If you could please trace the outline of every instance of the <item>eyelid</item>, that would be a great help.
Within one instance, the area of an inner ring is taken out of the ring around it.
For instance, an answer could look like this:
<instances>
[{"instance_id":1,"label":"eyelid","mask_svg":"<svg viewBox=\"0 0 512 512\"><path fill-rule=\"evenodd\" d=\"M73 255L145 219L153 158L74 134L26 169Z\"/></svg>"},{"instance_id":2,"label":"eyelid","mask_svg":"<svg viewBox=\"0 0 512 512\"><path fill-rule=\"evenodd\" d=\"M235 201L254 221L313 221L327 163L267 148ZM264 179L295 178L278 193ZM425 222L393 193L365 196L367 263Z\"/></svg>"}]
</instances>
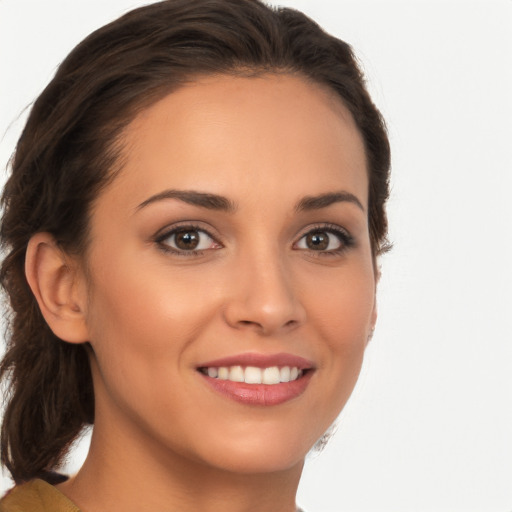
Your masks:
<instances>
[{"instance_id":1,"label":"eyelid","mask_svg":"<svg viewBox=\"0 0 512 512\"><path fill-rule=\"evenodd\" d=\"M183 229L187 229L202 231L204 232L217 241L219 241L220 236L218 235L216 230L209 224L199 220L191 220L185 219L172 222L157 230L155 234L151 238L156 241L159 239L162 239L176 231Z\"/></svg>"},{"instance_id":2,"label":"eyelid","mask_svg":"<svg viewBox=\"0 0 512 512\"><path fill-rule=\"evenodd\" d=\"M338 237L341 243L341 247L333 250L318 250L297 248L297 250L303 250L312 253L316 253L317 256L326 255L338 255L354 246L356 242L352 234L345 228L337 224L329 223L317 223L303 229L294 244L294 248L306 235L317 232L325 232L333 234Z\"/></svg>"},{"instance_id":3,"label":"eyelid","mask_svg":"<svg viewBox=\"0 0 512 512\"><path fill-rule=\"evenodd\" d=\"M190 256L203 254L208 251L220 249L224 246L218 235L212 233L213 230L204 227L201 222L193 221L182 221L177 223L169 225L159 230L152 238L161 250L182 256ZM327 255L339 255L354 246L356 241L349 231L345 228L337 224L329 223L315 223L304 228L293 244L294 249L313 253L317 256ZM173 247L162 242L174 234L183 230L198 231L205 234L216 244L220 246L206 249L194 249L186 250ZM327 250L317 250L305 248L298 248L297 245L305 236L315 232L325 232L335 235L340 241L340 247L335 249Z\"/></svg>"},{"instance_id":4,"label":"eyelid","mask_svg":"<svg viewBox=\"0 0 512 512\"><path fill-rule=\"evenodd\" d=\"M224 245L219 241L219 237L211 233L211 231L203 226L194 221L181 221L181 222L173 224L161 229L152 237L154 242L158 245L161 250L182 256L191 256L201 254L207 251L219 249ZM216 244L220 246L215 248L182 250L164 243L164 241L179 232L188 230L201 232L205 234Z\"/></svg>"}]
</instances>

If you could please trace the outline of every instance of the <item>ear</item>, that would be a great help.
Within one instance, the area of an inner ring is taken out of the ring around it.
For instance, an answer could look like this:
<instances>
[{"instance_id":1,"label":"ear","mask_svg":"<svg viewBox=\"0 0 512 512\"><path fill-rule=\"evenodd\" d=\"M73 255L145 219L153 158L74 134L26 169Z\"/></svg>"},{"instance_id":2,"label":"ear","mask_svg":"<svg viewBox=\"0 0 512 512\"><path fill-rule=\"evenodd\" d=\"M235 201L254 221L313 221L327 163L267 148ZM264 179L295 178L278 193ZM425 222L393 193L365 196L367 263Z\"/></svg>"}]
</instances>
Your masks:
<instances>
[{"instance_id":1,"label":"ear","mask_svg":"<svg viewBox=\"0 0 512 512\"><path fill-rule=\"evenodd\" d=\"M58 245L50 233L37 233L30 240L27 247L25 266L26 277L30 287L37 301L42 314L53 333L62 340L72 343L82 343L88 341L88 334L85 313L87 302L85 283L77 261L67 255Z\"/></svg>"},{"instance_id":2,"label":"ear","mask_svg":"<svg viewBox=\"0 0 512 512\"><path fill-rule=\"evenodd\" d=\"M374 297L374 304L370 319L370 328L369 333L367 339L367 344L372 340L377 320L378 313L377 312L377 306L376 297Z\"/></svg>"},{"instance_id":3,"label":"ear","mask_svg":"<svg viewBox=\"0 0 512 512\"><path fill-rule=\"evenodd\" d=\"M375 276L375 287L373 299L373 307L370 318L370 328L369 333L367 339L367 345L373 337L378 315L377 298L377 285L380 280L381 274L380 268L374 262Z\"/></svg>"}]
</instances>

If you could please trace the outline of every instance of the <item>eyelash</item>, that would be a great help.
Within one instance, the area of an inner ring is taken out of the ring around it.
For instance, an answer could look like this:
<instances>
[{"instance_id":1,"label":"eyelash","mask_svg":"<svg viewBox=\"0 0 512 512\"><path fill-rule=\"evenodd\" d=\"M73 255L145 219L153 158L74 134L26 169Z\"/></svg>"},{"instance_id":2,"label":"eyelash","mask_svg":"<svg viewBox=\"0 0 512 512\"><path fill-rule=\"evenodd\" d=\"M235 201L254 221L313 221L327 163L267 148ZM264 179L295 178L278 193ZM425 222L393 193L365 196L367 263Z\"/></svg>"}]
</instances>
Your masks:
<instances>
[{"instance_id":1,"label":"eyelash","mask_svg":"<svg viewBox=\"0 0 512 512\"><path fill-rule=\"evenodd\" d=\"M184 224L182 225L174 226L170 229L155 237L155 241L163 252L179 256L190 257L203 255L206 250L181 250L168 246L170 245L163 242L179 232L190 232L197 231L205 234L217 244L221 245L215 237L204 228L193 224Z\"/></svg>"},{"instance_id":2,"label":"eyelash","mask_svg":"<svg viewBox=\"0 0 512 512\"><path fill-rule=\"evenodd\" d=\"M328 257L339 256L351 248L355 246L355 239L347 230L335 224L326 223L328 224L318 224L308 228L299 238L297 242L295 242L294 246L307 236L316 233L328 233L336 236L340 243L340 247L333 250L316 250L311 249L308 251L316 257ZM307 250L306 248L301 250Z\"/></svg>"},{"instance_id":3,"label":"eyelash","mask_svg":"<svg viewBox=\"0 0 512 512\"><path fill-rule=\"evenodd\" d=\"M336 236L340 243L340 247L333 250L316 250L310 249L308 251L318 257L338 256L355 246L355 239L349 232L337 225L333 224L318 224L311 227L301 235L293 245L294 247L308 235L316 233L328 233ZM190 250L180 250L172 247L168 244L163 242L179 232L200 232L205 234L216 244L222 247L222 244L207 230L197 225L190 224L175 226L161 234L157 234L154 240L163 252L185 257L201 256L207 251L212 249ZM294 250L308 250L308 249L297 248Z\"/></svg>"}]
</instances>

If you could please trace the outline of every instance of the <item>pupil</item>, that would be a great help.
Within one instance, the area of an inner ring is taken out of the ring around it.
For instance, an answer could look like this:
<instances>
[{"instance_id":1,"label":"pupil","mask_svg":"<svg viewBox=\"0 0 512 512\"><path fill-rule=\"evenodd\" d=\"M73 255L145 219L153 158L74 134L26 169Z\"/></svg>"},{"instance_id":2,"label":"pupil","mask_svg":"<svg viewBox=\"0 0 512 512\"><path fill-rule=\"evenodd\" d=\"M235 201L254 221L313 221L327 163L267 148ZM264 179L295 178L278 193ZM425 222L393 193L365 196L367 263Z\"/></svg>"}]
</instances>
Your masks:
<instances>
[{"instance_id":1,"label":"pupil","mask_svg":"<svg viewBox=\"0 0 512 512\"><path fill-rule=\"evenodd\" d=\"M329 243L329 238L326 233L322 233L316 232L318 233L312 233L308 235L306 241L308 248L315 250L323 250L327 248Z\"/></svg>"},{"instance_id":2,"label":"pupil","mask_svg":"<svg viewBox=\"0 0 512 512\"><path fill-rule=\"evenodd\" d=\"M199 242L199 237L197 231L181 231L176 234L176 246L181 249L188 250L193 250L198 246Z\"/></svg>"}]
</instances>

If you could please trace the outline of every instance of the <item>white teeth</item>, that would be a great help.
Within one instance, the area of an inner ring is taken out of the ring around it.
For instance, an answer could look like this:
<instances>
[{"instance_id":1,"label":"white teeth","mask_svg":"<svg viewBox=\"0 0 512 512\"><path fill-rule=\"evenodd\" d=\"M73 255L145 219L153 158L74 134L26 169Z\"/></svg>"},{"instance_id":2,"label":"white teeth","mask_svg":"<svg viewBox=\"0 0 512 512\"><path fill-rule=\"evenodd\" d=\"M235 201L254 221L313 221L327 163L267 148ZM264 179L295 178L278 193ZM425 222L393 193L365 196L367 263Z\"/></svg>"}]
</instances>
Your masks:
<instances>
[{"instance_id":1,"label":"white teeth","mask_svg":"<svg viewBox=\"0 0 512 512\"><path fill-rule=\"evenodd\" d=\"M245 382L251 384L258 384L262 383L262 371L260 368L252 367L247 367L245 370Z\"/></svg>"},{"instance_id":2,"label":"white teeth","mask_svg":"<svg viewBox=\"0 0 512 512\"><path fill-rule=\"evenodd\" d=\"M280 373L280 381L283 382L289 382L290 380L290 367L286 366L286 367L281 368Z\"/></svg>"},{"instance_id":3,"label":"white teeth","mask_svg":"<svg viewBox=\"0 0 512 512\"><path fill-rule=\"evenodd\" d=\"M230 368L229 373L229 378L228 380L236 382L244 382L244 371L242 367L240 366L234 366Z\"/></svg>"},{"instance_id":4,"label":"white teeth","mask_svg":"<svg viewBox=\"0 0 512 512\"><path fill-rule=\"evenodd\" d=\"M248 366L245 369L241 366L238 365L230 367L209 367L201 370L211 378L217 378L221 380L227 380L235 382L244 382L248 384L260 384L271 385L293 381L298 379L303 375L303 371L295 367L291 367L287 366L280 368L276 366L272 367L262 368Z\"/></svg>"},{"instance_id":5,"label":"white teeth","mask_svg":"<svg viewBox=\"0 0 512 512\"><path fill-rule=\"evenodd\" d=\"M272 367L268 368L265 368L262 373L262 383L271 385L272 384L276 384L280 383L280 372L278 367Z\"/></svg>"}]
</instances>

